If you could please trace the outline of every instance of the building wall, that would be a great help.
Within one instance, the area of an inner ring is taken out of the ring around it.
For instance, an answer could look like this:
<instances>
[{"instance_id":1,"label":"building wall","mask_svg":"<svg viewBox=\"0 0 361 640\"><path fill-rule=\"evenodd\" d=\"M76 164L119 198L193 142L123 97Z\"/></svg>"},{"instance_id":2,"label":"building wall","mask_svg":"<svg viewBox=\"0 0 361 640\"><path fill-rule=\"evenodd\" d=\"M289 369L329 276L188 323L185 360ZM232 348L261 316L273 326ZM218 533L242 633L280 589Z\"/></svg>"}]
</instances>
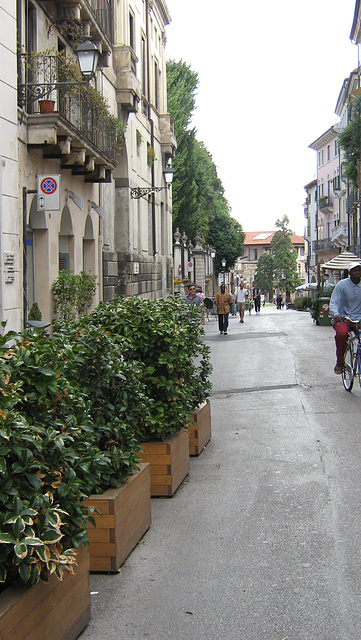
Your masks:
<instances>
[{"instance_id":1,"label":"building wall","mask_svg":"<svg viewBox=\"0 0 361 640\"><path fill-rule=\"evenodd\" d=\"M134 84L137 104L134 110L124 103L124 94L118 92L118 112L126 125L123 146L115 173L115 201L114 226L106 225L104 236L105 249L104 260L104 295L107 299L116 293L127 295L140 295L150 298L165 297L172 292L173 276L172 243L172 191L165 188L163 173L167 160L173 156L175 149L175 140L167 145L164 136L164 116L167 111L166 91L165 26L170 19L164 1L138 2L134 1L117 2L115 55L114 59L115 73L122 78L121 63L129 49L134 57ZM131 189L136 187L149 188L153 186L164 188L159 192L137 199L131 198ZM153 166L148 161L148 148L154 149L155 157ZM118 264L117 277L115 273L115 260ZM109 269L114 273L110 278ZM168 135L173 136L168 127Z\"/></svg>"},{"instance_id":2,"label":"building wall","mask_svg":"<svg viewBox=\"0 0 361 640\"><path fill-rule=\"evenodd\" d=\"M21 231L21 219L18 214L19 205L18 189L17 114L16 65L16 13L15 2L0 0L0 142L0 321L7 321L7 329L21 330L22 284ZM11 254L6 264L5 253ZM15 259L12 265L12 255Z\"/></svg>"}]
</instances>

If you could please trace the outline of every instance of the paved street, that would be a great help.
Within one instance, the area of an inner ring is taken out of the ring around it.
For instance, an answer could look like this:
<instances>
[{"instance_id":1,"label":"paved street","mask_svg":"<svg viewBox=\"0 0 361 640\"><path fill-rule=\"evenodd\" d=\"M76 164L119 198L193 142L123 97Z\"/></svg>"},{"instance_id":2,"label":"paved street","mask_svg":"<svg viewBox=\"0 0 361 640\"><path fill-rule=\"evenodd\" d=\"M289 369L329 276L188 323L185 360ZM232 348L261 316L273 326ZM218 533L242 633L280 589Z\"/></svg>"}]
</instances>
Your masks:
<instances>
[{"instance_id":1,"label":"paved street","mask_svg":"<svg viewBox=\"0 0 361 640\"><path fill-rule=\"evenodd\" d=\"M316 327L308 314L265 307L258 316L246 314L244 326L231 317L228 337L219 335L215 317L205 325L207 343L212 347L213 389L211 400L213 438L199 458L192 458L189 476L172 499L152 499L152 526L117 575L91 575L92 601L92 620L80 640L283 640L359 640L361 636L360 506L361 492L361 426L360 421L361 391L357 384L350 395L344 390L340 378L334 375L334 335L331 327Z\"/></svg>"}]
</instances>

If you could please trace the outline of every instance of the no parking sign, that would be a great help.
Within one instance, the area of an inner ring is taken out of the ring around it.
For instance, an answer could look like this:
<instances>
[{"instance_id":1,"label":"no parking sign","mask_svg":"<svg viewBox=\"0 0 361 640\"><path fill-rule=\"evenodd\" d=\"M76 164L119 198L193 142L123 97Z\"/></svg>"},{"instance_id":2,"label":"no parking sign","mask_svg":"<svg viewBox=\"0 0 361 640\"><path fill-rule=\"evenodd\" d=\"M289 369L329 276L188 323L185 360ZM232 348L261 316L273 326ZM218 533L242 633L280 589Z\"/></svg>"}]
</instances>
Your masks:
<instances>
[{"instance_id":1,"label":"no parking sign","mask_svg":"<svg viewBox=\"0 0 361 640\"><path fill-rule=\"evenodd\" d=\"M60 210L60 175L58 174L37 175L37 211L56 211Z\"/></svg>"}]
</instances>

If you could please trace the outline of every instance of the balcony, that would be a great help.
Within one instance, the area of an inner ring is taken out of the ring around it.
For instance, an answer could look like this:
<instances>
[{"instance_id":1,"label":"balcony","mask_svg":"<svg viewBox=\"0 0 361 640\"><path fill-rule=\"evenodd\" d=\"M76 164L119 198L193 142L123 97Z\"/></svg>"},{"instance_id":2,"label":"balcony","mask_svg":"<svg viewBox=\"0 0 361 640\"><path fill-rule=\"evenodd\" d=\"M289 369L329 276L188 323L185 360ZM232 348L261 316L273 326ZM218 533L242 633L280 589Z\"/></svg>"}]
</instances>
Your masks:
<instances>
[{"instance_id":1,"label":"balcony","mask_svg":"<svg viewBox=\"0 0 361 640\"><path fill-rule=\"evenodd\" d=\"M318 206L319 210L323 212L328 213L333 211L333 201L331 197L327 196L320 196L318 199Z\"/></svg>"},{"instance_id":2,"label":"balcony","mask_svg":"<svg viewBox=\"0 0 361 640\"><path fill-rule=\"evenodd\" d=\"M40 0L54 25L70 43L76 45L80 41L84 40L85 35L90 35L93 40L101 44L104 52L111 52L111 46L114 40L113 29L114 21L112 4L111 0L69 0L65 3L61 0L55 0L55 2L47 0Z\"/></svg>"},{"instance_id":3,"label":"balcony","mask_svg":"<svg viewBox=\"0 0 361 640\"><path fill-rule=\"evenodd\" d=\"M138 60L132 48L126 45L113 47L113 58L114 70L116 74L116 83L117 103L120 104L126 113L137 112L138 108L138 104L141 98L141 87L136 72L136 65Z\"/></svg>"},{"instance_id":4,"label":"balcony","mask_svg":"<svg viewBox=\"0 0 361 640\"><path fill-rule=\"evenodd\" d=\"M87 182L110 182L111 173L115 166L116 146L116 120L109 112L102 96L94 87L84 84L80 78L76 62L59 56L38 55L34 56L20 56L19 65L18 106L28 112L24 117L27 127L27 142L29 146L42 149L44 158L59 158L62 168L70 168L73 174L84 176ZM43 111L46 106L51 110Z\"/></svg>"},{"instance_id":5,"label":"balcony","mask_svg":"<svg viewBox=\"0 0 361 640\"><path fill-rule=\"evenodd\" d=\"M337 220L332 230L332 242L333 246L343 248L347 247L348 243L348 227L346 223L337 224Z\"/></svg>"},{"instance_id":6,"label":"balcony","mask_svg":"<svg viewBox=\"0 0 361 640\"><path fill-rule=\"evenodd\" d=\"M332 239L318 239L320 240L313 241L312 245L313 251L317 253L320 253L331 250L333 249Z\"/></svg>"}]
</instances>

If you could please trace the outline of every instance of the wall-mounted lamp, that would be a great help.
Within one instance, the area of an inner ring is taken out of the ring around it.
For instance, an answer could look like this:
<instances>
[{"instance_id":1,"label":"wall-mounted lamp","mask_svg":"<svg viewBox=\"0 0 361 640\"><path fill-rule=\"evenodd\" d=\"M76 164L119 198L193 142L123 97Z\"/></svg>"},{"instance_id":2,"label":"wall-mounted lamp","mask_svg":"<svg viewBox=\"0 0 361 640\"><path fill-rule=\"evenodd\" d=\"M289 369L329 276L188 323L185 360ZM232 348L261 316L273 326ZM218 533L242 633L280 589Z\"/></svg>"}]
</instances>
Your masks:
<instances>
[{"instance_id":1,"label":"wall-mounted lamp","mask_svg":"<svg viewBox=\"0 0 361 640\"><path fill-rule=\"evenodd\" d=\"M87 80L95 76L99 58L100 53L96 45L87 37L84 42L78 44L75 50L76 55L78 60L79 67L83 77Z\"/></svg>"},{"instance_id":2,"label":"wall-mounted lamp","mask_svg":"<svg viewBox=\"0 0 361 640\"><path fill-rule=\"evenodd\" d=\"M174 169L169 165L164 169L163 173L166 186L160 187L151 187L143 188L141 187L131 188L131 195L130 193L132 199L138 199L160 191L166 189L170 189L173 179Z\"/></svg>"}]
</instances>

